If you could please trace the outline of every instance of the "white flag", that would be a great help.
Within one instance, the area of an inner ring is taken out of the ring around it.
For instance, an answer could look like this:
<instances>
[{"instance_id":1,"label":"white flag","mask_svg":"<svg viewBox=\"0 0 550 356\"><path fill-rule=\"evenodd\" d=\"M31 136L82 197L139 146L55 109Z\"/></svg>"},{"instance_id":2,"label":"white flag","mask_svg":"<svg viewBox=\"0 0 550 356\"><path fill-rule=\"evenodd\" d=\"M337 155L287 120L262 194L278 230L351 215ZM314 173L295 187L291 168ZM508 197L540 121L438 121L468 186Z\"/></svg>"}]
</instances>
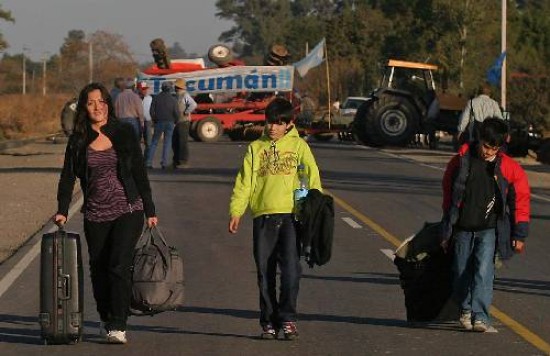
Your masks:
<instances>
[{"instance_id":1,"label":"white flag","mask_svg":"<svg viewBox=\"0 0 550 356\"><path fill-rule=\"evenodd\" d=\"M323 62L324 58L325 46L325 37L309 52L306 57L297 62L293 64L296 70L302 78L306 75L309 70L319 65Z\"/></svg>"}]
</instances>

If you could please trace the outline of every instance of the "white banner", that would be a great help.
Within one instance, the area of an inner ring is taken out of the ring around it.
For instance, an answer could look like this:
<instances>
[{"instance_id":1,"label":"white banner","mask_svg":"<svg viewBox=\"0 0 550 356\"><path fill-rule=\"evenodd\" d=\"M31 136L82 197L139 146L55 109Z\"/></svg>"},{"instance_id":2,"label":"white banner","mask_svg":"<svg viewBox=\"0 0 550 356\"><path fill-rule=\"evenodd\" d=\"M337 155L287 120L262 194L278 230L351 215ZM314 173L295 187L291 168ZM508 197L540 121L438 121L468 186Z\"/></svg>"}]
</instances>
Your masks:
<instances>
[{"instance_id":1,"label":"white banner","mask_svg":"<svg viewBox=\"0 0 550 356\"><path fill-rule=\"evenodd\" d=\"M174 81L179 78L185 79L187 88L189 94L194 95L201 93L254 92L287 92L293 90L294 66L234 66L232 67L210 69L163 75L150 75L143 73L139 73L137 80L147 82L148 86L152 88L154 94L160 92L161 86L164 81Z\"/></svg>"}]
</instances>

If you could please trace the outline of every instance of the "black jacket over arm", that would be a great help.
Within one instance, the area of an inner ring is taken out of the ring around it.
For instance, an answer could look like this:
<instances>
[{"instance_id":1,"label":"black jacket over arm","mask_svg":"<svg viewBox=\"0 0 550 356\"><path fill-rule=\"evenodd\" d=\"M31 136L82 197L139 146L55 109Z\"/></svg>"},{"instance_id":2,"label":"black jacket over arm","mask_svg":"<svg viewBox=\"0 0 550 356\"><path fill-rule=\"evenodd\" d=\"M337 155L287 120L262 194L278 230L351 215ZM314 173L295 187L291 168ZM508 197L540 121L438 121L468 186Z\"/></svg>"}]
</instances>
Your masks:
<instances>
[{"instance_id":1,"label":"black jacket over arm","mask_svg":"<svg viewBox=\"0 0 550 356\"><path fill-rule=\"evenodd\" d=\"M155 208L152 198L152 194L140 145L133 129L130 125L121 122L116 119L110 118L107 123L101 127L101 132L109 138L117 155L117 175L124 188L128 200L131 204L141 197L144 205L144 212L147 217L155 217ZM87 147L100 135L88 127L90 134L87 140L79 144L78 137L74 134L70 136L66 149L64 163L59 182L57 195L58 205L58 213L67 217L76 178L79 178L84 198L83 211L86 207L88 182Z\"/></svg>"}]
</instances>

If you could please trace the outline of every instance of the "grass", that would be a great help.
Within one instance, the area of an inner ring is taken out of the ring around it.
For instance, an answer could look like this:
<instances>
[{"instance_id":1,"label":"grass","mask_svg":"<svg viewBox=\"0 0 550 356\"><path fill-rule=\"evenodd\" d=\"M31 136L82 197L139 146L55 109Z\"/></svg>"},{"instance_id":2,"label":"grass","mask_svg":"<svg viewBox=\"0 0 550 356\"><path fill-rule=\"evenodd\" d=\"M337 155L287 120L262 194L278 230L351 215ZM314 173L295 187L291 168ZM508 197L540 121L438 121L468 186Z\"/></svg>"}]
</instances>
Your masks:
<instances>
[{"instance_id":1,"label":"grass","mask_svg":"<svg viewBox=\"0 0 550 356\"><path fill-rule=\"evenodd\" d=\"M44 96L40 95L30 94L25 95L19 94L9 94L5 95L0 95L0 140L13 140L46 135L56 133L61 131L60 114L64 104L72 97L68 94L53 94Z\"/></svg>"}]
</instances>

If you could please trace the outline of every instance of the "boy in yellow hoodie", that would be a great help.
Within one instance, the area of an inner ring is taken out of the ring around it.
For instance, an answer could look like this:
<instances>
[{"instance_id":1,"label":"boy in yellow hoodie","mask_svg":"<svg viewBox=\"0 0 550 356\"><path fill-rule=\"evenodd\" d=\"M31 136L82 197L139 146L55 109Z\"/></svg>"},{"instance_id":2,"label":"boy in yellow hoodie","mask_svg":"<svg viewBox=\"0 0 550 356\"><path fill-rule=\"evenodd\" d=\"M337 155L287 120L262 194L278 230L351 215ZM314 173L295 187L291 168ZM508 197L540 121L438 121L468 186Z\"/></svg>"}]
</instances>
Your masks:
<instances>
[{"instance_id":1,"label":"boy in yellow hoodie","mask_svg":"<svg viewBox=\"0 0 550 356\"><path fill-rule=\"evenodd\" d=\"M260 324L262 328L261 337L265 339L276 339L281 328L287 341L298 337L296 322L297 315L296 308L301 274L300 253L296 230L296 222L292 213L294 208L293 191L298 188L297 167L302 164L308 177L309 189L321 189L319 171L309 146L299 135L293 124L293 106L287 99L276 98L266 107L266 129L263 136L249 145L241 168L237 176L230 203L229 233L237 233L241 217L249 205L253 218L253 252L257 270L258 285L260 294ZM276 279L277 265L280 270L280 295L277 299Z\"/></svg>"}]
</instances>

